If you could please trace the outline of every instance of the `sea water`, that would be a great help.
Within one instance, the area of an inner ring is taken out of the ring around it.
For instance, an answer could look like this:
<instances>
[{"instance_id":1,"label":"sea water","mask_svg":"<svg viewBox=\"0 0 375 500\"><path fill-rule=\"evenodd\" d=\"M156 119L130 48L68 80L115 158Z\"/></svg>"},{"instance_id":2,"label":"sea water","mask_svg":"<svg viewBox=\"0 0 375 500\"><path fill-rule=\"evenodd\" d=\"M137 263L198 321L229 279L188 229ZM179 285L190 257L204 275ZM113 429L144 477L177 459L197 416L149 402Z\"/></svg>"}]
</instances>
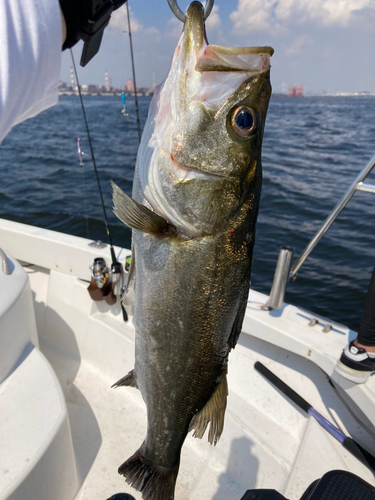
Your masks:
<instances>
[{"instance_id":1,"label":"sea water","mask_svg":"<svg viewBox=\"0 0 375 500\"><path fill-rule=\"evenodd\" d=\"M263 187L257 228L252 277L252 288L269 294L280 246L287 245L294 249L295 261L356 177L375 153L375 97L312 97L298 98L272 97L270 103L263 144ZM80 104L77 96L60 96L58 105L15 127L0 146L0 217L92 239L106 240L102 210ZM375 195L358 191L302 267L295 282L288 284L286 300L357 330L360 320L365 294L375 260ZM137 125L135 118L123 116L121 96L83 96L113 242L120 246L130 247L131 232L112 213L110 179L130 195L138 145ZM139 97L141 127L145 124L150 97ZM76 138L80 136L83 153L83 166L79 162ZM130 96L127 100L127 113L135 115L134 102ZM375 185L375 172L367 180Z\"/></svg>"}]
</instances>

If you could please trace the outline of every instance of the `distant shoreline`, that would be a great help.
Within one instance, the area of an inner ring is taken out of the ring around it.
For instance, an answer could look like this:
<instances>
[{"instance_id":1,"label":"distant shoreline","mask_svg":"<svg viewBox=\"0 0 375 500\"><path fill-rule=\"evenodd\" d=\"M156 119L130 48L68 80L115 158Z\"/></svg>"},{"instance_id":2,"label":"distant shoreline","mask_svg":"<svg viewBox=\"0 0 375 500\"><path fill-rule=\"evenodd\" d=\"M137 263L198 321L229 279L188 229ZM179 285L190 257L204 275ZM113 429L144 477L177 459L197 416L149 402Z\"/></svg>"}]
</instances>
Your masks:
<instances>
[{"instance_id":1,"label":"distant shoreline","mask_svg":"<svg viewBox=\"0 0 375 500\"><path fill-rule=\"evenodd\" d=\"M301 98L322 97L375 97L375 92L374 94L368 93L341 93L331 94L327 93L323 94L311 94L299 96L289 96L286 94L274 93L273 92L271 97L284 98L300 99Z\"/></svg>"},{"instance_id":2,"label":"distant shoreline","mask_svg":"<svg viewBox=\"0 0 375 500\"><path fill-rule=\"evenodd\" d=\"M375 97L375 93L347 93L327 94L329 93L321 94L312 94L300 96L289 96L286 94L277 93L273 93L272 96L274 98L290 98L295 99L315 97ZM87 96L119 97L121 97L122 93L121 91L105 92L93 92L81 91L82 95ZM78 96L78 92L72 91L59 91L59 95L66 95L70 96L74 95ZM154 96L152 91L146 93L141 91L140 93L136 93L138 97L143 97ZM124 93L128 97L134 97L134 93Z\"/></svg>"},{"instance_id":3,"label":"distant shoreline","mask_svg":"<svg viewBox=\"0 0 375 500\"><path fill-rule=\"evenodd\" d=\"M273 93L271 97L279 97L297 99L301 98L320 97L375 97L375 93L338 93L332 94L334 93L315 94L311 94L300 96L289 96L286 94Z\"/></svg>"},{"instance_id":4,"label":"distant shoreline","mask_svg":"<svg viewBox=\"0 0 375 500\"><path fill-rule=\"evenodd\" d=\"M116 97L121 97L122 95L122 91L104 92L94 92L82 91L81 89L81 94L85 96L95 96ZM59 91L59 95L67 95L71 96L72 95L77 96L79 95L77 91ZM141 91L141 92L137 93L138 98L139 97L148 96L152 96L153 92L151 91L146 93ZM125 93L126 98L127 97L134 97L134 93Z\"/></svg>"}]
</instances>

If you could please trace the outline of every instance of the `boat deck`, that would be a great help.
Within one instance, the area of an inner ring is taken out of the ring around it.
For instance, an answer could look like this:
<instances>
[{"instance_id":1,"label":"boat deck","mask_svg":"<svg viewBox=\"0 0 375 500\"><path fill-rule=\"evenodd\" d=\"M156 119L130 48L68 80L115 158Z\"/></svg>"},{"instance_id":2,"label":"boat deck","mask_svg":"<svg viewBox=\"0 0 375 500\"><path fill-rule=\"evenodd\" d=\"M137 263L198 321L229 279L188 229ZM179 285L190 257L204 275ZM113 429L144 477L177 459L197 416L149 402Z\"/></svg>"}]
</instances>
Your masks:
<instances>
[{"instance_id":1,"label":"boat deck","mask_svg":"<svg viewBox=\"0 0 375 500\"><path fill-rule=\"evenodd\" d=\"M375 484L371 473L345 450L314 421L308 418L254 370L254 362L261 361L298 392L328 419L369 449L375 450L375 440L363 430L336 394L323 371L310 360L243 332L236 348L230 355L228 379L229 389L228 406L223 436L215 448L204 439L200 440L188 436L182 451L181 465L176 488L176 500L239 500L248 488L275 488L291 500L297 500L311 482L332 469L350 470L369 482ZM33 293L41 349L57 374L66 399L78 472L84 484L76 499L104 500L119 492L129 492L138 500L142 496L126 484L123 478L117 474L117 467L138 448L145 436L146 424L145 407L139 391L133 388L111 389L111 384L133 367L134 331L131 319L125 325L119 309L92 302L86 290L88 283L63 273L34 266L27 268Z\"/></svg>"},{"instance_id":2,"label":"boat deck","mask_svg":"<svg viewBox=\"0 0 375 500\"><path fill-rule=\"evenodd\" d=\"M345 326L334 324L328 333L322 332L327 319L321 317L314 327L309 326L313 314L286 303L280 310L264 311L261 306L269 298L251 290L242 332L237 347L230 353L228 380L229 389L228 404L223 435L215 448L204 438L200 440L188 436L182 450L181 464L176 489L176 500L239 500L248 488L274 488L291 500L298 500L310 483L332 469L350 470L375 486L373 475L312 419L308 417L254 370L254 362L260 361L301 395L319 412L375 455L375 377L360 385L353 384L335 375L334 366L351 333ZM139 446L145 437L146 423L145 406L139 392L134 387L111 389L111 385L134 367L134 331L131 314L128 322L124 323L119 305L109 306L103 302L93 302L87 291L90 277L89 266L97 256L110 258L109 249L98 250L88 246L89 240L2 220L0 245L22 263L29 277L31 290L27 287L32 312L30 322L33 332L29 344L50 376L51 390L57 375L54 392L61 397L65 429L55 440L55 451L61 449L61 435L69 449L71 428L72 444L67 453L70 469L64 464L64 484L57 489L59 496L44 493L43 500L82 500L105 500L119 492L128 492L138 499L142 498L117 474L117 469ZM41 500L40 482L46 479L45 469L36 476L36 465L47 468L49 456L56 462L56 456L45 454L43 465L37 450L32 458L23 448L11 444L19 441L20 427L35 438L46 430L39 411L30 403L28 413L17 412L19 423L0 445L0 500ZM0 396L9 391L19 392L22 370L25 364L22 356L0 386ZM9 462L23 465L17 486L9 481ZM22 380L38 395L43 396L37 380L29 372ZM10 326L3 341L16 343L21 333ZM38 494L31 496L30 484L38 485ZM123 261L128 252L115 248ZM4 419L4 408L0 397L0 420ZM329 383L327 374L334 380L336 391ZM6 295L8 277L2 276ZM13 318L23 318L13 307ZM55 479L62 472L55 467ZM37 349L38 342L46 361Z\"/></svg>"}]
</instances>

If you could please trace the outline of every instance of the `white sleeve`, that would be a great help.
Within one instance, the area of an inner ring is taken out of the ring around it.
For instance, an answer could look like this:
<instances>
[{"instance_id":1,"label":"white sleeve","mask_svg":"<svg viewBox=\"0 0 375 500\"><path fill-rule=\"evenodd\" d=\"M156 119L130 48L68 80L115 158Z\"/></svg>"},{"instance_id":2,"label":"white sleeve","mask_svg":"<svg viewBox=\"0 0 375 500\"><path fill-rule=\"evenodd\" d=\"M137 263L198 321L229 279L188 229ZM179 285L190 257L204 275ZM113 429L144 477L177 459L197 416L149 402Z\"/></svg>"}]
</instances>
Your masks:
<instances>
[{"instance_id":1,"label":"white sleeve","mask_svg":"<svg viewBox=\"0 0 375 500\"><path fill-rule=\"evenodd\" d=\"M14 125L37 114L43 110L55 104L58 99L58 86L61 60L62 30L60 10L58 0L0 0L0 143Z\"/></svg>"}]
</instances>

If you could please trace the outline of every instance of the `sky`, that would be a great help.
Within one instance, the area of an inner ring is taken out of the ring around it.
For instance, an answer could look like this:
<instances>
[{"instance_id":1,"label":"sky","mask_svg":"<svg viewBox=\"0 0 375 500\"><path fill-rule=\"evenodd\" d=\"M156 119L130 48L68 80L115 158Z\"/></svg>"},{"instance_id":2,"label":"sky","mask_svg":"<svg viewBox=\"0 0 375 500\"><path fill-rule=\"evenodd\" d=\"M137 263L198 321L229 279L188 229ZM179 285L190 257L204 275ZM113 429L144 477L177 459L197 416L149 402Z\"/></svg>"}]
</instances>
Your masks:
<instances>
[{"instance_id":1,"label":"sky","mask_svg":"<svg viewBox=\"0 0 375 500\"><path fill-rule=\"evenodd\" d=\"M276 50L271 60L271 80L274 92L284 92L293 84L303 84L307 93L349 93L367 91L375 94L375 0L215 0L214 8L206 23L207 36L210 43L227 46L255 46L270 45ZM129 0L137 87L151 87L154 73L156 84L161 83L167 75L173 53L183 27L182 23L173 15L166 0ZM100 51L84 69L78 65L82 48L81 42L73 50L77 65L80 83L104 85L104 75L107 70L114 87L120 88L132 75L126 6L122 6L113 14L109 25L105 31ZM69 51L64 51L62 61L61 80L70 82L71 55ZM178 0L181 10L186 11L190 2Z\"/></svg>"}]
</instances>

